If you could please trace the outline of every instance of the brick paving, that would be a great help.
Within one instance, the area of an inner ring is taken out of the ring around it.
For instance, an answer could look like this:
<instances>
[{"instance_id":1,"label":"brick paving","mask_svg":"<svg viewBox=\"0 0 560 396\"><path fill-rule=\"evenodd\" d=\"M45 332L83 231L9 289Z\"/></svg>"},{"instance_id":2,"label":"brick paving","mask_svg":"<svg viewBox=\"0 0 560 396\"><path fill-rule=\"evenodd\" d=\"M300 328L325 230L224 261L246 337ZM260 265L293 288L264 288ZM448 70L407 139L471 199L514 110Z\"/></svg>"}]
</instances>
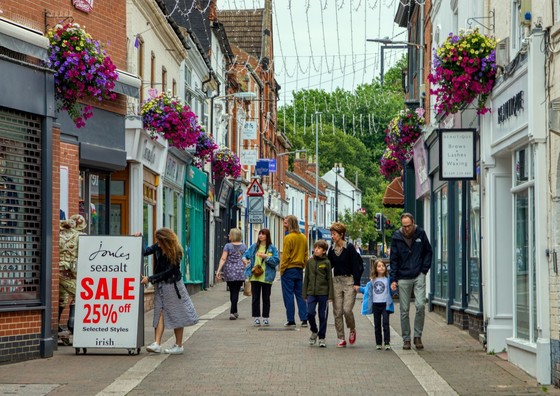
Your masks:
<instances>
[{"instance_id":1,"label":"brick paving","mask_svg":"<svg viewBox=\"0 0 560 396\"><path fill-rule=\"evenodd\" d=\"M258 395L302 394L311 395L363 394L392 395L402 393L413 395L486 395L490 394L505 395L560 394L559 390L550 386L545 389L523 371L496 356L486 354L479 343L465 332L444 323L443 318L433 313L427 313L423 351L375 351L372 325L369 319L360 315L361 299L357 301L355 309L358 339L354 346L336 349L336 336L332 315L330 311L326 349L308 345L309 330L298 328L290 330L284 330L285 317L279 282L273 285L271 328L254 327L250 312L250 298L241 299L239 307L240 319L229 321L227 292L224 283L196 294L192 298L202 319L199 327L186 329L186 333L193 333L185 343L185 355L150 355L143 350L140 355L129 356L126 350L90 349L87 355L76 355L72 347L60 347L53 358L0 366L0 395L98 395L172 395L176 394L241 395L249 394ZM396 331L391 343L398 349L401 345L398 309L391 317L391 325ZM152 311L145 315L146 344L153 341ZM173 341L172 331L166 330L164 340ZM436 379L446 390L430 386ZM412 373L421 373L417 379Z\"/></svg>"}]
</instances>

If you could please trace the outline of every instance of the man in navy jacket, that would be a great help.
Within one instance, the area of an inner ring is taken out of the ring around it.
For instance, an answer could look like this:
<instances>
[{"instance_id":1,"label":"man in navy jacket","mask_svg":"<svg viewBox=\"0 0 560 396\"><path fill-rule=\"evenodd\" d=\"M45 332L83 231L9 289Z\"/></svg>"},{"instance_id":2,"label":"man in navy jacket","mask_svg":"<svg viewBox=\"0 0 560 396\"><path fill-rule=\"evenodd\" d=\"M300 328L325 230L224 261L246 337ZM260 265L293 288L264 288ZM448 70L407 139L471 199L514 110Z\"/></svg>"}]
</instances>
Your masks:
<instances>
[{"instance_id":1,"label":"man in navy jacket","mask_svg":"<svg viewBox=\"0 0 560 396\"><path fill-rule=\"evenodd\" d=\"M402 213L401 218L402 227L393 234L390 251L390 275L392 280L391 289L395 292L398 284L401 326L403 342L403 349L407 350L411 349L411 334L409 315L410 301L414 290L416 313L414 323L414 342L416 349L424 349L421 338L424 326L426 295L426 275L431 267L432 257L432 248L424 230L415 224L413 215L409 213Z\"/></svg>"}]
</instances>

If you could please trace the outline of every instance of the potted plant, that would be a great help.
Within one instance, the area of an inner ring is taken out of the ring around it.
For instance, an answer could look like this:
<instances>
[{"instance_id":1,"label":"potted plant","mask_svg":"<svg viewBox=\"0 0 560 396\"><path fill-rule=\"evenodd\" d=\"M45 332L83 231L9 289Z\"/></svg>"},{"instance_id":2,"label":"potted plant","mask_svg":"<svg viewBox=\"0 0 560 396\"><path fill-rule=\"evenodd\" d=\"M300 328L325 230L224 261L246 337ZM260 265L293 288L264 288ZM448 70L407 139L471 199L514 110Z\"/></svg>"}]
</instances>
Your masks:
<instances>
[{"instance_id":1,"label":"potted plant","mask_svg":"<svg viewBox=\"0 0 560 396\"><path fill-rule=\"evenodd\" d=\"M180 149L184 149L197 143L197 140L201 132L201 128L198 124L196 114L178 98L169 95L165 93L161 93L148 98L142 105L141 112L144 128L149 131L153 139L157 140L160 134L168 141L170 145Z\"/></svg>"},{"instance_id":2,"label":"potted plant","mask_svg":"<svg viewBox=\"0 0 560 396\"><path fill-rule=\"evenodd\" d=\"M205 162L212 159L214 152L218 149L218 145L215 142L212 136L208 135L206 132L202 131L197 139L196 145L195 158L195 166L201 168Z\"/></svg>"},{"instance_id":3,"label":"potted plant","mask_svg":"<svg viewBox=\"0 0 560 396\"><path fill-rule=\"evenodd\" d=\"M401 161L406 161L410 159L412 155L412 146L416 140L420 137L425 120L423 116L424 112L424 108L417 108L414 112L408 109L400 111L390 122L386 131L386 135L385 140L390 151L395 159Z\"/></svg>"},{"instance_id":4,"label":"potted plant","mask_svg":"<svg viewBox=\"0 0 560 396\"><path fill-rule=\"evenodd\" d=\"M490 109L485 107L485 103L494 86L496 75L496 40L479 32L477 28L473 31L462 32L458 35L450 34L442 45L434 50L433 63L433 72L428 76L428 80L436 87L429 92L437 97L435 107L436 113L446 115L455 113L476 100L477 114L486 114Z\"/></svg>"},{"instance_id":5,"label":"potted plant","mask_svg":"<svg viewBox=\"0 0 560 396\"><path fill-rule=\"evenodd\" d=\"M226 147L222 147L215 151L212 160L212 165L214 174L218 177L222 177L229 176L235 178L241 175L241 167L239 159L235 153Z\"/></svg>"},{"instance_id":6,"label":"potted plant","mask_svg":"<svg viewBox=\"0 0 560 396\"><path fill-rule=\"evenodd\" d=\"M94 40L80 25L73 23L62 25L58 24L48 31L46 35L49 41L47 66L55 71L54 77L55 87L55 96L57 103L57 110L67 111L77 128L85 127L85 121L93 116L92 107L88 105L84 106L77 102L86 98L96 101L113 100L117 97L113 91L118 75L115 66L98 41Z\"/></svg>"}]
</instances>

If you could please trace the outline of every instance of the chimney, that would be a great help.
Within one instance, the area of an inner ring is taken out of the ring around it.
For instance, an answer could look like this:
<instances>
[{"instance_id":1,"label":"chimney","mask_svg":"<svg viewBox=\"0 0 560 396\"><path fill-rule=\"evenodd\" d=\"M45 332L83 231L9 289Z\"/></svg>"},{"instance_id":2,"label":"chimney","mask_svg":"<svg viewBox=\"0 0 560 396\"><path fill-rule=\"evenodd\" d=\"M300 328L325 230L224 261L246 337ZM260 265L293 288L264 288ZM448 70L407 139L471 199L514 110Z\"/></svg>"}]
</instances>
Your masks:
<instances>
[{"instance_id":1,"label":"chimney","mask_svg":"<svg viewBox=\"0 0 560 396\"><path fill-rule=\"evenodd\" d=\"M307 169L307 160L304 153L296 153L296 157L294 160L294 173L300 176L304 177Z\"/></svg>"},{"instance_id":2,"label":"chimney","mask_svg":"<svg viewBox=\"0 0 560 396\"><path fill-rule=\"evenodd\" d=\"M307 171L313 173L313 175L315 175L315 171L317 164L315 160L314 162L314 157L312 156L310 156L307 165ZM313 178L314 180L314 177Z\"/></svg>"}]
</instances>

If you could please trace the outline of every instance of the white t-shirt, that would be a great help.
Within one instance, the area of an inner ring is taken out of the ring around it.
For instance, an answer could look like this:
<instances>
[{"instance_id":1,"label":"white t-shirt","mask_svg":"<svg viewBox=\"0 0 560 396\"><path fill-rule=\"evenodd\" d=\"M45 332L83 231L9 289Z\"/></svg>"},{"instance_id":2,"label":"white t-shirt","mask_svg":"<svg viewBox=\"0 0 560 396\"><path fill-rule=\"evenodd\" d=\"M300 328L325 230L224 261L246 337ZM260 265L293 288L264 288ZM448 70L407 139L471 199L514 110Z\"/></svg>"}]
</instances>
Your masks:
<instances>
[{"instance_id":1,"label":"white t-shirt","mask_svg":"<svg viewBox=\"0 0 560 396\"><path fill-rule=\"evenodd\" d=\"M386 303L388 299L389 292L388 277L378 277L371 281L372 283L372 303Z\"/></svg>"}]
</instances>

